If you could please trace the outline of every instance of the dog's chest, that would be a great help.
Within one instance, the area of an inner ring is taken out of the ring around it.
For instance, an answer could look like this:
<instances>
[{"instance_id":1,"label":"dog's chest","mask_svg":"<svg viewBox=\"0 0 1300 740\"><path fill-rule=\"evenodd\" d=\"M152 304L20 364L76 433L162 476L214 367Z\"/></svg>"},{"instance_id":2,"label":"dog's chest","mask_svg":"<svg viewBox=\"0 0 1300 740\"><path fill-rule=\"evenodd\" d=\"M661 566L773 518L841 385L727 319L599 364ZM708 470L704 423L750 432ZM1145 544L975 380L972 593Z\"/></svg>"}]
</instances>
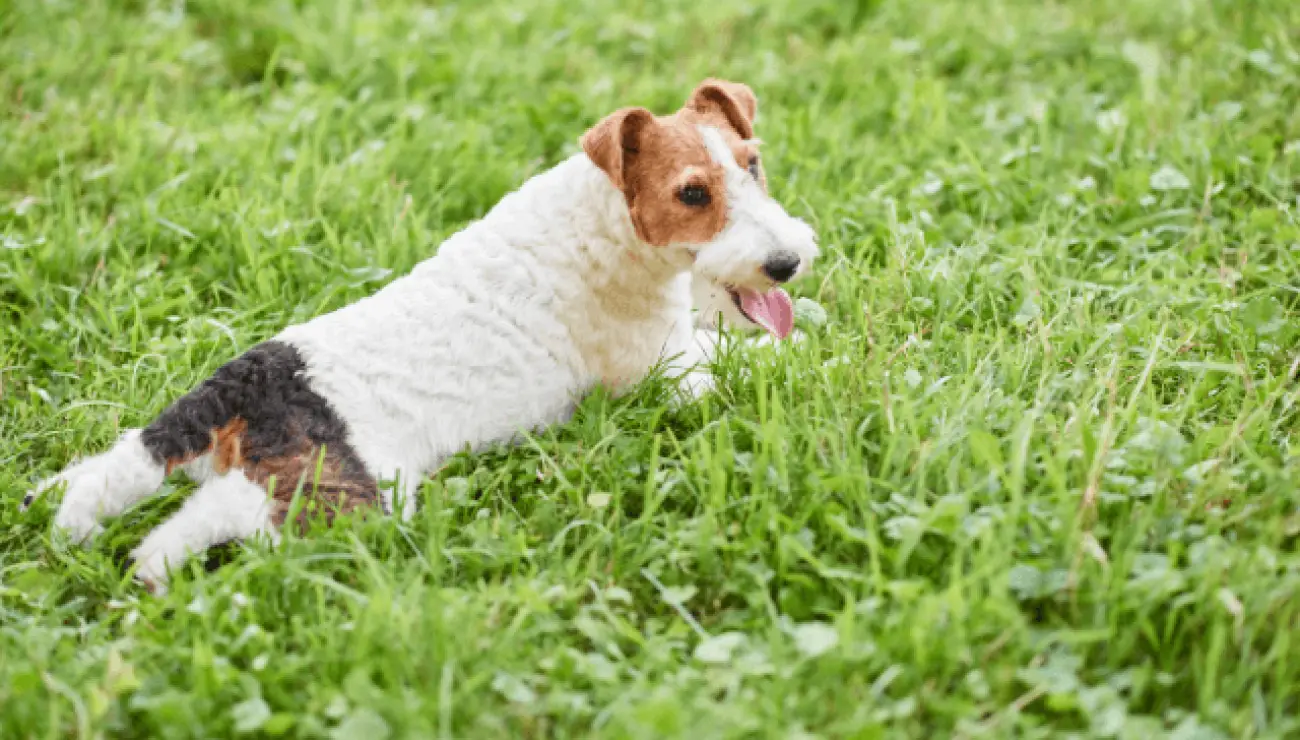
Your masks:
<instances>
[{"instance_id":1,"label":"dog's chest","mask_svg":"<svg viewBox=\"0 0 1300 740\"><path fill-rule=\"evenodd\" d=\"M591 381L616 391L624 391L642 380L665 357L666 349L674 344L672 340L682 321L689 321L689 311L672 303L661 302L624 315L613 315L601 309L583 329L572 332L573 338Z\"/></svg>"}]
</instances>

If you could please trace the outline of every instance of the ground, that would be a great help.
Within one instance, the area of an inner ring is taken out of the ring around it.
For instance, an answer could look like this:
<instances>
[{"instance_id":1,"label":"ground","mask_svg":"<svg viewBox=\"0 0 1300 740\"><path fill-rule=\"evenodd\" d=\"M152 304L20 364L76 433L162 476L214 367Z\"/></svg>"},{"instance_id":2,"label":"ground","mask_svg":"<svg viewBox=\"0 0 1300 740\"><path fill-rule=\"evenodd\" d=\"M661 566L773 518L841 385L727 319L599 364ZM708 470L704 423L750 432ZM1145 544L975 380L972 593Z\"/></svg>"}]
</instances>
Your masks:
<instances>
[{"instance_id":1,"label":"ground","mask_svg":"<svg viewBox=\"0 0 1300 740\"><path fill-rule=\"evenodd\" d=\"M1300 735L1300 199L1300 2L1182 0L682 1L387 2L0 0L0 737L27 737L628 737L1284 738ZM706 74L747 81L760 96L760 131L773 192L819 231L826 257L795 292L824 304L830 319L797 348L723 360L717 396L671 411L654 381L626 399L590 398L573 422L514 449L459 457L428 486L410 524L357 519L267 548L230 546L181 573L166 598L152 598L131 580L124 556L181 498L185 485L117 520L86 550L52 538L53 499L19 513L28 483L149 418L225 360L284 326L361 297L410 267L525 178L572 152L584 128L622 104L673 110Z\"/></svg>"}]
</instances>

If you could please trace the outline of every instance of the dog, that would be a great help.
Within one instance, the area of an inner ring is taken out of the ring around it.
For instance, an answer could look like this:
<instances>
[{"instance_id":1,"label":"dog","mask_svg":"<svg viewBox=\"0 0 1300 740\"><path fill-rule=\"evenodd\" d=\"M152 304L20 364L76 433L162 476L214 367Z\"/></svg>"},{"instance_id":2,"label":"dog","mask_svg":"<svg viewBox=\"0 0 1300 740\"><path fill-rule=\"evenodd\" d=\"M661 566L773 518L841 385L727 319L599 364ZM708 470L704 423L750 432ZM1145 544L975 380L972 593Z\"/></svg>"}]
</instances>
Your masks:
<instances>
[{"instance_id":1,"label":"dog","mask_svg":"<svg viewBox=\"0 0 1300 740\"><path fill-rule=\"evenodd\" d=\"M72 539L83 543L101 529L100 522L158 492L166 476L179 469L199 484L177 513L152 530L132 553L136 578L156 594L167 589L169 573L189 555L228 540L265 536L274 542L288 519L301 524L307 510L316 508L327 518L371 506L408 519L421 481L455 453L502 443L567 420L584 394L600 384L615 393L626 391L661 366L689 399L713 388L709 362L720 320L783 338L793 329L792 301L780 286L806 273L820 252L813 229L770 197L753 129L758 103L751 89L743 84L710 78L697 86L679 111L662 117L638 106L616 110L581 136L581 151L526 182L408 273L364 299L285 330L225 364L141 429L128 430L106 451L74 463L28 492L22 506L57 486L65 490L54 524Z\"/></svg>"}]
</instances>

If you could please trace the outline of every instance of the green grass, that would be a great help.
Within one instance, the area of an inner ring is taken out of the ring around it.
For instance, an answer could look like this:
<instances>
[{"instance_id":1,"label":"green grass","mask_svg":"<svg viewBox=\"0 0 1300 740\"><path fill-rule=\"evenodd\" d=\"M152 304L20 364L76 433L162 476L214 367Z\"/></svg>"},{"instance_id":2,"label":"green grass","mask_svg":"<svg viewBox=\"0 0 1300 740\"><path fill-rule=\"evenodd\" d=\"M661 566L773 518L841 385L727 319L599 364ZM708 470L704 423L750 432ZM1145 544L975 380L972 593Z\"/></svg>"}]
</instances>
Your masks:
<instances>
[{"instance_id":1,"label":"green grass","mask_svg":"<svg viewBox=\"0 0 1300 740\"><path fill-rule=\"evenodd\" d=\"M228 737L237 731L292 737L965 737L1282 738L1300 735L1300 7L1292 0L1014 0L693 2L591 0L439 3L259 0L0 0L0 737ZM569 154L584 127L622 104L673 110L708 73L747 81L759 94L766 162L777 197L817 226L826 256L798 291L825 304L832 320L805 345L774 357L728 356L715 398L671 411L652 382L628 399L591 398L574 421L516 449L459 458L429 486L414 522L352 521L280 547L225 547L214 571L195 560L164 599L150 598L128 577L124 554L182 498L180 489L120 518L87 550L51 540L52 500L17 511L28 483L149 418L225 360L282 327L358 298L409 268L528 176Z\"/></svg>"}]
</instances>

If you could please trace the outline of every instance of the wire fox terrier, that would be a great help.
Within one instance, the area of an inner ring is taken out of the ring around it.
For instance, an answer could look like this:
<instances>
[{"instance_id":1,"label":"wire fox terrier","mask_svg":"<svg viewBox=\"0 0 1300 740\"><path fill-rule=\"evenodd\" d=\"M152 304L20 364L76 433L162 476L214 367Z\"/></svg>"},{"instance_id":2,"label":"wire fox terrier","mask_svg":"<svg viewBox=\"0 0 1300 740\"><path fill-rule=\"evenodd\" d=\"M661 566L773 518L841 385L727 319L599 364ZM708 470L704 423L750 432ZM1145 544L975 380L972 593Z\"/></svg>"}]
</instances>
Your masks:
<instances>
[{"instance_id":1,"label":"wire fox terrier","mask_svg":"<svg viewBox=\"0 0 1300 740\"><path fill-rule=\"evenodd\" d=\"M791 333L792 301L779 285L804 273L818 253L814 232L769 196L753 129L758 104L750 88L738 83L707 79L694 90L683 109L662 118L641 107L617 110L582 135L581 152L529 180L407 274L358 302L285 330L229 362L142 429L127 430L108 451L77 461L27 494L23 506L52 487L66 490L54 522L75 541L85 541L102 528L99 522L158 492L166 476L178 468L200 485L177 512L153 530L133 552L137 577L156 593L166 589L168 569L220 542L263 534L275 541L296 499L329 515L375 505L409 518L420 482L452 454L510 440L569 418L580 398L598 384L619 393L662 364L690 395L708 391L717 317L742 328L761 327L778 339Z\"/></svg>"}]
</instances>

